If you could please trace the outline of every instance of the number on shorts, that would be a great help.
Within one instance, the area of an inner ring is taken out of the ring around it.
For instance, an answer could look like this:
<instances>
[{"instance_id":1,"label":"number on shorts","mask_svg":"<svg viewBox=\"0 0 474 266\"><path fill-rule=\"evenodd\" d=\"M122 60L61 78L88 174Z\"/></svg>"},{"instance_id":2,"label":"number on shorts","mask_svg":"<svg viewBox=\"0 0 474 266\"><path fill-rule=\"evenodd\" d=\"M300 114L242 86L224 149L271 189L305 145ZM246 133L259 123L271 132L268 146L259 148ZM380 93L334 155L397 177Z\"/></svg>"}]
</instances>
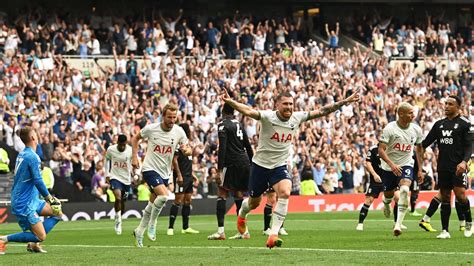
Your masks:
<instances>
[{"instance_id":1,"label":"number on shorts","mask_svg":"<svg viewBox=\"0 0 474 266\"><path fill-rule=\"evenodd\" d=\"M410 177L411 175L411 169L407 168L406 170L405 168L405 177Z\"/></svg>"}]
</instances>

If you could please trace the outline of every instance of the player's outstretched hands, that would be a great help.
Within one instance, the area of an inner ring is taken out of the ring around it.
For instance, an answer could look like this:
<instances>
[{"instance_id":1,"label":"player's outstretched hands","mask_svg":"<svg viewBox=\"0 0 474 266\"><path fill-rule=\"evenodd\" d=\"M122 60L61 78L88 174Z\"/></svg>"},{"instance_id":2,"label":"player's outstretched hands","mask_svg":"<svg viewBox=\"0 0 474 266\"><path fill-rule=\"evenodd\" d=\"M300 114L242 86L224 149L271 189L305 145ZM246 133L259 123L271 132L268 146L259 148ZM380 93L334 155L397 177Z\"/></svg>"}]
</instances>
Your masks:
<instances>
[{"instance_id":1,"label":"player's outstretched hands","mask_svg":"<svg viewBox=\"0 0 474 266\"><path fill-rule=\"evenodd\" d=\"M356 102L360 101L360 93L361 89L359 88L357 89L356 89L354 93L345 99L345 103L348 104L353 103L351 102Z\"/></svg>"}]
</instances>

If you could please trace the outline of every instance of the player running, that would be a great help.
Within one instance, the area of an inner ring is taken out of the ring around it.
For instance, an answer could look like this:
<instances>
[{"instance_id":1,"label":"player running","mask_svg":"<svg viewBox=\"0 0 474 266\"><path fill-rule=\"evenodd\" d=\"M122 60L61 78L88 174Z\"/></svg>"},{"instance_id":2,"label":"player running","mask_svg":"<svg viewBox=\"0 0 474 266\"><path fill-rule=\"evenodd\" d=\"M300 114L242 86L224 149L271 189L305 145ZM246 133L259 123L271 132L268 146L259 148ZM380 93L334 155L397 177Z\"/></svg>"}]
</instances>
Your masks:
<instances>
[{"instance_id":1,"label":"player running","mask_svg":"<svg viewBox=\"0 0 474 266\"><path fill-rule=\"evenodd\" d=\"M244 115L260 121L261 124L257 149L252 161L252 168L249 183L249 193L250 197L244 200L238 216L237 223L238 230L242 235L247 231L246 218L247 214L252 210L258 207L261 201L262 195L269 187L273 187L277 194L278 200L273 213L272 221L271 234L268 238L266 245L269 248L277 247L281 246L282 241L278 236L278 232L287 215L289 198L292 186L290 177L287 168L287 159L289 154L293 139L298 130L300 124L308 120L324 116L337 110L345 104L348 104L359 100L359 92L357 91L347 98L318 110L307 112L300 111L294 113L294 100L292 95L288 92L282 92L276 98L276 111L271 110L259 111L253 109L247 105L234 101L225 89L220 92L222 100Z\"/></svg>"},{"instance_id":2,"label":"player running","mask_svg":"<svg viewBox=\"0 0 474 266\"><path fill-rule=\"evenodd\" d=\"M218 227L218 232L208 236L208 240L225 240L224 221L226 210L226 201L230 193L232 192L238 215L243 199L243 192L247 191L250 172L250 162L253 156L253 151L245 131L239 121L234 118L234 110L229 103L225 103L222 109L222 120L218 125L219 147L218 153L219 187L218 196L216 204L216 212ZM245 233L238 233L229 239L247 239L251 237L247 230Z\"/></svg>"},{"instance_id":3,"label":"player running","mask_svg":"<svg viewBox=\"0 0 474 266\"><path fill-rule=\"evenodd\" d=\"M127 145L127 137L121 133L118 137L117 144L108 147L105 158L106 159L105 166L105 172L107 183L109 183L115 197L114 210L115 208L115 231L117 235L122 235L122 215L125 209L125 203L130 189L132 169L131 158L132 160L132 150L131 146Z\"/></svg>"},{"instance_id":4,"label":"player running","mask_svg":"<svg viewBox=\"0 0 474 266\"><path fill-rule=\"evenodd\" d=\"M144 139L148 140L147 150L142 169L142 177L153 191L150 197L148 204L144 209L143 216L138 227L133 232L135 239L135 245L138 247L143 247L143 235L148 225L148 230L147 234L151 241L156 241L156 227L154 223L166 202L168 198L168 191L167 189L169 176L171 175L171 167L175 151L179 148L188 157L192 152L191 148L187 145L188 140L183 129L175 124L177 117L177 106L168 103L163 109L161 123L156 123L150 124L141 129L140 133L134 136L132 140L132 166L137 169L139 165L137 156L139 140Z\"/></svg>"},{"instance_id":5,"label":"player running","mask_svg":"<svg viewBox=\"0 0 474 266\"><path fill-rule=\"evenodd\" d=\"M38 243L44 241L47 235L60 220L62 215L61 206L60 201L49 193L43 181L40 171L40 166L41 162L39 157L36 153L36 149L38 142L38 136L33 128L27 126L19 130L20 138L26 147L18 156L16 160L14 181L11 194L11 204L12 213L17 217L18 223L23 232L4 236L0 236L0 254L5 254L6 246L7 242L18 242L29 243L28 247L29 251L45 253ZM39 216L51 216L42 222ZM39 198L40 194L45 200Z\"/></svg>"}]
</instances>

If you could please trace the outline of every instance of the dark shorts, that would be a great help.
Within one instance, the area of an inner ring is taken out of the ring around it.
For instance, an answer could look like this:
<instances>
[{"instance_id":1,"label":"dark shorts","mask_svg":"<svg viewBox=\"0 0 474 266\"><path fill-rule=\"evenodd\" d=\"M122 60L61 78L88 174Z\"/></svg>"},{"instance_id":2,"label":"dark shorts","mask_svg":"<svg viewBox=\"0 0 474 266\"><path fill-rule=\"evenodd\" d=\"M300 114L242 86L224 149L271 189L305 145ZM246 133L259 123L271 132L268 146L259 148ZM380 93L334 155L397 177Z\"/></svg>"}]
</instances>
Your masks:
<instances>
[{"instance_id":1,"label":"dark shorts","mask_svg":"<svg viewBox=\"0 0 474 266\"><path fill-rule=\"evenodd\" d=\"M168 179L164 179L155 171L146 171L142 173L143 178L147 183L151 191L153 191L153 187L154 188L159 185L163 185L168 186Z\"/></svg>"},{"instance_id":2,"label":"dark shorts","mask_svg":"<svg viewBox=\"0 0 474 266\"><path fill-rule=\"evenodd\" d=\"M247 191L249 185L250 165L244 165L239 167L235 166L224 167L223 172L222 188L226 190L235 191Z\"/></svg>"},{"instance_id":3,"label":"dark shorts","mask_svg":"<svg viewBox=\"0 0 474 266\"><path fill-rule=\"evenodd\" d=\"M455 172L444 171L440 171L439 173L438 171L438 181L437 186L438 188L449 189L453 189L453 187L467 187L467 173L462 174L464 175L456 176Z\"/></svg>"},{"instance_id":4,"label":"dark shorts","mask_svg":"<svg viewBox=\"0 0 474 266\"><path fill-rule=\"evenodd\" d=\"M385 191L390 191L395 190L398 186L401 179L408 179L412 181L414 180L413 175L414 175L413 171L413 167L409 166L403 166L402 169L402 175L398 177L393 172L389 171L381 170L382 171L381 175L384 187L385 187Z\"/></svg>"},{"instance_id":5,"label":"dark shorts","mask_svg":"<svg viewBox=\"0 0 474 266\"><path fill-rule=\"evenodd\" d=\"M130 185L126 185L120 181L116 179L111 179L110 182L110 186L112 190L120 190L122 193L122 199L126 199L128 196L130 189Z\"/></svg>"},{"instance_id":6,"label":"dark shorts","mask_svg":"<svg viewBox=\"0 0 474 266\"><path fill-rule=\"evenodd\" d=\"M374 181L372 177L371 177L370 181L367 186L367 188L365 194L367 196L372 196L370 197L378 198L380 193L382 193L384 190L384 185L382 181L382 183L378 183Z\"/></svg>"},{"instance_id":7,"label":"dark shorts","mask_svg":"<svg viewBox=\"0 0 474 266\"><path fill-rule=\"evenodd\" d=\"M180 187L177 183L177 178L175 175L173 179L174 183L174 191L172 191L176 194L177 193L192 193L193 191L193 179L194 178L190 177L183 176L183 185L181 186Z\"/></svg>"},{"instance_id":8,"label":"dark shorts","mask_svg":"<svg viewBox=\"0 0 474 266\"><path fill-rule=\"evenodd\" d=\"M291 181L291 178L288 172L288 169L286 165L280 166L273 169L268 169L260 166L254 163L252 163L250 179L249 180L249 195L252 197L258 197L260 196L271 187L282 180L287 179Z\"/></svg>"}]
</instances>

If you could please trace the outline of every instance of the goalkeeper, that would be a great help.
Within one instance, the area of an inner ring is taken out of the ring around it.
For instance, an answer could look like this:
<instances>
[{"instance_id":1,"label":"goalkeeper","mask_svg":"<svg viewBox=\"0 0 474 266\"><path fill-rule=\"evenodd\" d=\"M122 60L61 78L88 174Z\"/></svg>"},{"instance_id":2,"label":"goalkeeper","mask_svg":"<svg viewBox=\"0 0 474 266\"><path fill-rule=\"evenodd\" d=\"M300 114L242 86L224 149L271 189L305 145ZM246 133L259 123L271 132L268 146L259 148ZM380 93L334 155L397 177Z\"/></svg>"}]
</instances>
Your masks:
<instances>
[{"instance_id":1,"label":"goalkeeper","mask_svg":"<svg viewBox=\"0 0 474 266\"><path fill-rule=\"evenodd\" d=\"M42 179L40 172L40 158L36 153L36 149L38 142L38 137L34 129L28 126L19 130L19 134L20 138L26 147L18 156L16 160L14 182L11 194L11 206L12 212L17 218L19 225L23 232L0 237L0 254L5 254L5 250L7 242L18 242L29 243L27 250L31 252L45 252L38 244L46 239L46 236L58 222L61 218L62 214L60 201L56 198L50 195ZM40 219L40 216L51 217L45 218L43 223ZM45 200L40 199L40 194Z\"/></svg>"}]
</instances>

